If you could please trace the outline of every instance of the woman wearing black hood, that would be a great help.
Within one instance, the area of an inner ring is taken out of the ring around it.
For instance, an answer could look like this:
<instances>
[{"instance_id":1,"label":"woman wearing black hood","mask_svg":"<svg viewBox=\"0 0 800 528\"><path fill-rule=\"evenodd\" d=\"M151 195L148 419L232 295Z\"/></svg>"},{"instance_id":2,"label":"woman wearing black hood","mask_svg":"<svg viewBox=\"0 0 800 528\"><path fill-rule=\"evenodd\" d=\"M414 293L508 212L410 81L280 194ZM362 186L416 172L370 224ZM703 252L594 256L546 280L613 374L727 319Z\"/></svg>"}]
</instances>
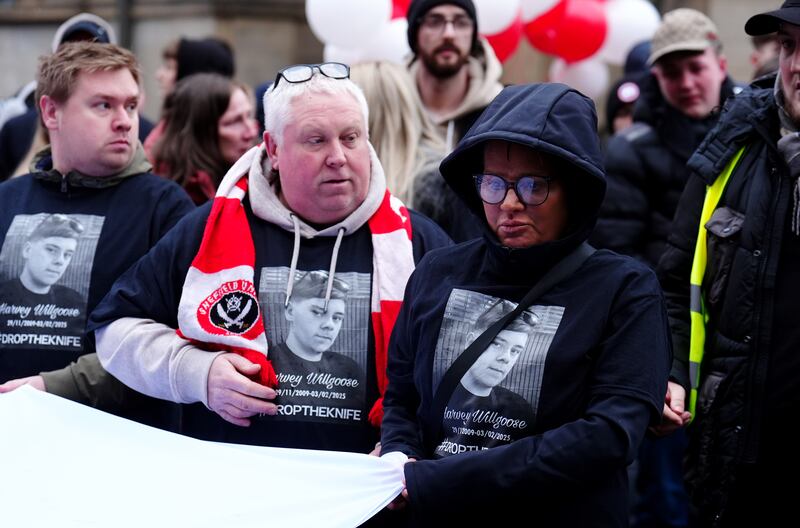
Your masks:
<instances>
[{"instance_id":1,"label":"woman wearing black hood","mask_svg":"<svg viewBox=\"0 0 800 528\"><path fill-rule=\"evenodd\" d=\"M390 347L382 436L382 453L401 452L417 462L404 465L407 489L403 494L416 525L474 525L490 521L495 526L525 518L542 526L627 526L627 464L632 461L648 426L659 422L672 354L662 295L654 273L632 259L602 250L596 252L584 244L594 225L606 186L592 100L562 84L512 86L501 91L441 167L442 176L484 225L484 237L427 254L410 279ZM485 332L482 322L490 312L497 323Z\"/></svg>"}]
</instances>

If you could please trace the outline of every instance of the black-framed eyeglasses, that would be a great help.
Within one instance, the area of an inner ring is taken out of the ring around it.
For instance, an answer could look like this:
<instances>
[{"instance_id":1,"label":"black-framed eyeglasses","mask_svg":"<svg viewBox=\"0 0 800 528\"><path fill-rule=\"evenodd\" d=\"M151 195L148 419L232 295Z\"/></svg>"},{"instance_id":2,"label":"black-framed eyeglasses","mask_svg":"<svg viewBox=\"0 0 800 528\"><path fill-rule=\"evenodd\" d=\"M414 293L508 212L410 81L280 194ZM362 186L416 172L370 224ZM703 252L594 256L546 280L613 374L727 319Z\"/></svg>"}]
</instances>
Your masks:
<instances>
[{"instance_id":1,"label":"black-framed eyeglasses","mask_svg":"<svg viewBox=\"0 0 800 528\"><path fill-rule=\"evenodd\" d=\"M421 26L427 30L438 33L443 32L448 23L452 24L453 28L456 33L465 33L472 30L474 26L472 19L465 15L459 15L449 19L439 14L429 14L419 19Z\"/></svg>"},{"instance_id":2,"label":"black-framed eyeglasses","mask_svg":"<svg viewBox=\"0 0 800 528\"><path fill-rule=\"evenodd\" d=\"M287 67L279 71L273 84L273 90L276 88L281 78L290 83L300 83L309 81L313 76L315 71L319 71L323 75L330 78L337 79L348 79L350 76L350 69L348 65L337 62L327 62L316 64L298 64Z\"/></svg>"},{"instance_id":3,"label":"black-framed eyeglasses","mask_svg":"<svg viewBox=\"0 0 800 528\"><path fill-rule=\"evenodd\" d=\"M505 199L509 189L513 189L519 201L527 205L535 206L540 205L546 201L549 195L550 182L553 177L545 176L524 176L513 182L506 180L502 177L490 174L479 174L473 176L477 192L483 202L493 205L502 203Z\"/></svg>"}]
</instances>

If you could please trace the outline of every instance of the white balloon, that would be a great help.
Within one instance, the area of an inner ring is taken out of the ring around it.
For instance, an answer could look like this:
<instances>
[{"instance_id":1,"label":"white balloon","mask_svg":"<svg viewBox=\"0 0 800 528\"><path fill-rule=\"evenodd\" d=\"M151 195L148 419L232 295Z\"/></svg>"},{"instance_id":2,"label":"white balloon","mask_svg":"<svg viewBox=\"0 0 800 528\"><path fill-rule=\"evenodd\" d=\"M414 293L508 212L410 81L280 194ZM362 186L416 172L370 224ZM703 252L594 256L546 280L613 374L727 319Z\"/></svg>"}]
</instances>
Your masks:
<instances>
[{"instance_id":1,"label":"white balloon","mask_svg":"<svg viewBox=\"0 0 800 528\"><path fill-rule=\"evenodd\" d=\"M627 55L632 48L640 42L651 39L660 23L660 15L656 8L649 2L645 0L609 0L606 4L607 33L604 43L595 55L611 63L618 65L624 64Z\"/></svg>"},{"instance_id":2,"label":"white balloon","mask_svg":"<svg viewBox=\"0 0 800 528\"><path fill-rule=\"evenodd\" d=\"M325 44L331 44L345 48L357 48L384 30L390 19L392 11L392 0L306 0L306 16L310 27L317 38Z\"/></svg>"},{"instance_id":3,"label":"white balloon","mask_svg":"<svg viewBox=\"0 0 800 528\"><path fill-rule=\"evenodd\" d=\"M605 93L609 82L609 73L607 65L598 59L594 58L574 63L568 64L562 59L556 57L549 68L549 80L566 84L593 99L597 99Z\"/></svg>"},{"instance_id":4,"label":"white balloon","mask_svg":"<svg viewBox=\"0 0 800 528\"><path fill-rule=\"evenodd\" d=\"M521 0L522 16L523 23L526 24L536 18L553 8L561 0Z\"/></svg>"},{"instance_id":5,"label":"white balloon","mask_svg":"<svg viewBox=\"0 0 800 528\"><path fill-rule=\"evenodd\" d=\"M364 61L363 55L364 53L362 49L344 48L330 44L325 44L323 52L323 60L326 62L340 62L349 65L355 64Z\"/></svg>"},{"instance_id":6,"label":"white balloon","mask_svg":"<svg viewBox=\"0 0 800 528\"><path fill-rule=\"evenodd\" d=\"M509 27L515 19L519 11L520 4L520 0L473 0L475 5L479 32L483 35L493 35L501 32Z\"/></svg>"},{"instance_id":7,"label":"white balloon","mask_svg":"<svg viewBox=\"0 0 800 528\"><path fill-rule=\"evenodd\" d=\"M411 51L407 39L407 32L408 24L406 18L398 18L389 22L388 26L377 36L363 46L362 60L386 60L403 65Z\"/></svg>"}]
</instances>

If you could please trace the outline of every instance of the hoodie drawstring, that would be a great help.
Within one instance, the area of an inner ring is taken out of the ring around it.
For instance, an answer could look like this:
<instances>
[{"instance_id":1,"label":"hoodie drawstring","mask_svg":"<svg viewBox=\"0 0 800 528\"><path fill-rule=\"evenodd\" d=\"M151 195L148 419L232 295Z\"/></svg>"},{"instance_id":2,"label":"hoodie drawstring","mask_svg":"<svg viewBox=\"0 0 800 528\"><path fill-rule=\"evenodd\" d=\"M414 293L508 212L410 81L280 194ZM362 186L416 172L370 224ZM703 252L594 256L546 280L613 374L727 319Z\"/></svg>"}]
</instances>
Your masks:
<instances>
[{"instance_id":1,"label":"hoodie drawstring","mask_svg":"<svg viewBox=\"0 0 800 528\"><path fill-rule=\"evenodd\" d=\"M294 233L294 239L292 256L286 289L286 297L284 307L288 306L292 294L299 257L300 239L300 227L298 219L294 214L289 214L293 221ZM324 306L324 310L328 310L327 309L331 294L340 245L346 230L344 227L340 227L338 231L333 250L328 276Z\"/></svg>"},{"instance_id":2,"label":"hoodie drawstring","mask_svg":"<svg viewBox=\"0 0 800 528\"><path fill-rule=\"evenodd\" d=\"M340 227L337 233L337 237L334 245L328 277L325 300L324 306L324 310L327 311L328 304L330 299L333 283L336 265L338 258L338 254L342 238L345 231L345 227Z\"/></svg>"},{"instance_id":3,"label":"hoodie drawstring","mask_svg":"<svg viewBox=\"0 0 800 528\"><path fill-rule=\"evenodd\" d=\"M298 219L294 214L289 214L293 222L294 232L294 237L293 250L290 267L287 284L285 304L284 307L287 307L292 293L299 254L300 242L300 227Z\"/></svg>"},{"instance_id":4,"label":"hoodie drawstring","mask_svg":"<svg viewBox=\"0 0 800 528\"><path fill-rule=\"evenodd\" d=\"M451 152L455 147L454 143L455 129L454 120L449 120L448 122L446 134L446 140L445 142L448 152Z\"/></svg>"}]
</instances>

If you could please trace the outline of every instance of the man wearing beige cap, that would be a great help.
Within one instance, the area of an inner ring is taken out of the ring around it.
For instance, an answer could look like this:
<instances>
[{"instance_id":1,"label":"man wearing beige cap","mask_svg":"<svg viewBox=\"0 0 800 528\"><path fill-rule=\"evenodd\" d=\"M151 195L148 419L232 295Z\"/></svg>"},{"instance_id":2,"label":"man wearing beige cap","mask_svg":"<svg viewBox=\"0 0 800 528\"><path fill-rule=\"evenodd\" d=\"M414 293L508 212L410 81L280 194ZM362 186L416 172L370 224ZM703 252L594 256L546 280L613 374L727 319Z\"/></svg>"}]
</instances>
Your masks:
<instances>
[{"instance_id":1,"label":"man wearing beige cap","mask_svg":"<svg viewBox=\"0 0 800 528\"><path fill-rule=\"evenodd\" d=\"M675 217L672 235L657 272L665 292L673 337L674 360L660 432L683 426L692 418L686 464L686 479L697 526L795 526L800 458L797 453L797 440L800 435L800 399L797 388L800 381L800 326L798 320L800 281L800 124L800 1L785 1L780 9L750 17L744 28L751 37L777 32L781 44L778 75L761 78L727 105L717 124L688 162L689 177Z\"/></svg>"},{"instance_id":2,"label":"man wearing beige cap","mask_svg":"<svg viewBox=\"0 0 800 528\"><path fill-rule=\"evenodd\" d=\"M611 138L608 145L606 165L608 189L591 242L596 246L631 255L655 268L665 248L678 202L687 180L686 161L717 121L717 111L728 96L734 93L735 84L726 76L726 62L716 26L707 16L693 9L682 8L666 13L652 39L650 56L651 74L642 81L641 94L634 107L634 125ZM687 498L682 486L681 459L687 442L683 432L669 438L645 440L640 451L636 486L637 494L633 502L632 516L633 526L687 526Z\"/></svg>"},{"instance_id":3,"label":"man wearing beige cap","mask_svg":"<svg viewBox=\"0 0 800 528\"><path fill-rule=\"evenodd\" d=\"M690 118L702 119L708 116L720 103L720 86L725 79L727 63L721 52L722 46L716 26L707 16L693 9L683 8L667 13L652 40L651 54L648 61L657 80L661 91L668 103Z\"/></svg>"},{"instance_id":4,"label":"man wearing beige cap","mask_svg":"<svg viewBox=\"0 0 800 528\"><path fill-rule=\"evenodd\" d=\"M634 126L611 138L608 146L607 163L608 191L592 241L595 245L634 256L654 267L657 263L666 242L675 208L686 181L684 166L689 157L716 121L716 111L734 91L735 85L726 75L727 66L716 27L708 17L693 9L682 8L666 13L652 40L650 57L651 73L642 83L641 95L634 108Z\"/></svg>"}]
</instances>

